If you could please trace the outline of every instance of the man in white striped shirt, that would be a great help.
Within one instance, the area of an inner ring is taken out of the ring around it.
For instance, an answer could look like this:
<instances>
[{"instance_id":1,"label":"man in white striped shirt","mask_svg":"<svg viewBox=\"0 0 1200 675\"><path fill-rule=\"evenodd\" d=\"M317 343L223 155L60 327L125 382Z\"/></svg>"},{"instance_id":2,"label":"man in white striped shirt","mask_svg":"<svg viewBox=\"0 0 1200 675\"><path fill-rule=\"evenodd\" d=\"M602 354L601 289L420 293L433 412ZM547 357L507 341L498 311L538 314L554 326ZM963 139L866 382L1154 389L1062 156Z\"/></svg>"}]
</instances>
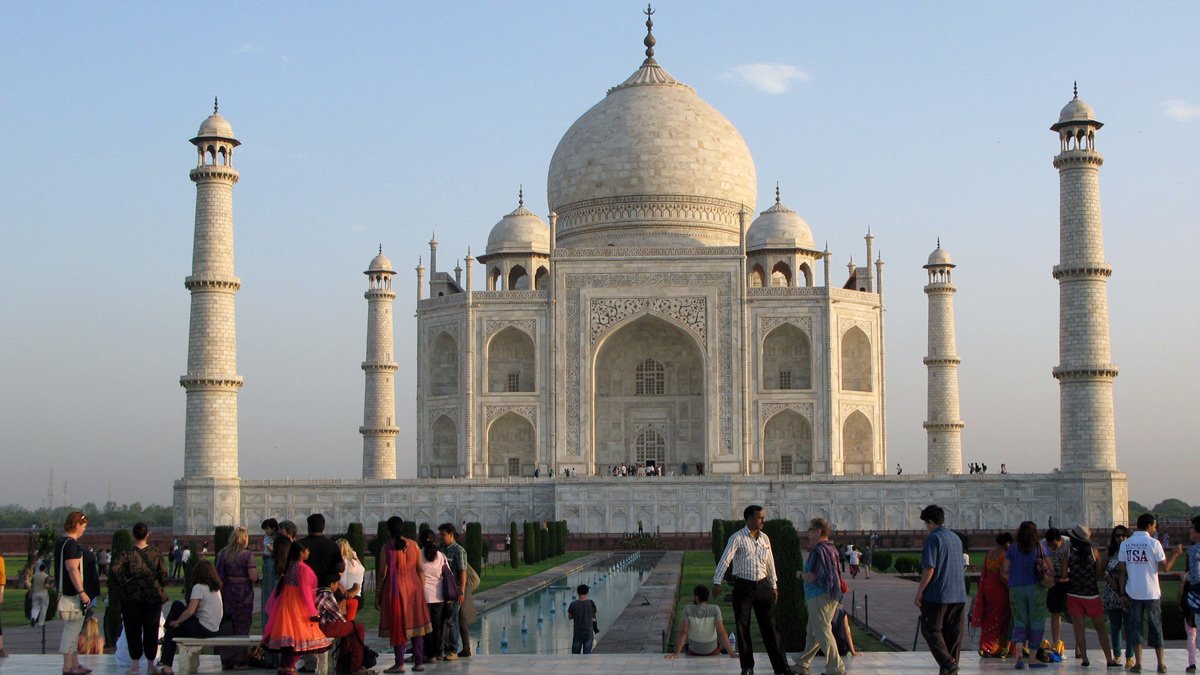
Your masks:
<instances>
[{"instance_id":1,"label":"man in white striped shirt","mask_svg":"<svg viewBox=\"0 0 1200 675\"><path fill-rule=\"evenodd\" d=\"M752 675L754 665L753 646L750 634L750 613L752 608L756 616L766 650L775 674L796 675L788 665L786 656L780 647L780 638L770 614L778 599L777 578L769 537L761 530L766 519L763 506L751 505L744 510L745 527L734 534L729 540L716 568L713 580L713 597L719 597L725 573L732 563L733 587L732 600L741 669L741 675Z\"/></svg>"}]
</instances>

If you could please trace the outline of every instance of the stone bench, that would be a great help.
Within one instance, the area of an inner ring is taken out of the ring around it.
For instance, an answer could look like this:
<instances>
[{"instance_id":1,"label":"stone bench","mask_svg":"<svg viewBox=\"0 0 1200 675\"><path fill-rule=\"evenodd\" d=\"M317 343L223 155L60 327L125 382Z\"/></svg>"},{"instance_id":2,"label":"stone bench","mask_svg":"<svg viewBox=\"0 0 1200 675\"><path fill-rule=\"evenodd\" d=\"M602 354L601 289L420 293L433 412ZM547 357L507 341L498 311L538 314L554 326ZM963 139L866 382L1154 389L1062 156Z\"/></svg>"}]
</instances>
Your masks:
<instances>
[{"instance_id":1,"label":"stone bench","mask_svg":"<svg viewBox=\"0 0 1200 675\"><path fill-rule=\"evenodd\" d=\"M189 638L181 637L174 640L177 647L177 666L174 671L182 675L188 675L198 672L200 652L207 647L253 647L262 644L262 635L257 636L219 636L207 638ZM315 655L316 659L316 672L320 675L328 675L329 669L329 651L324 651Z\"/></svg>"}]
</instances>

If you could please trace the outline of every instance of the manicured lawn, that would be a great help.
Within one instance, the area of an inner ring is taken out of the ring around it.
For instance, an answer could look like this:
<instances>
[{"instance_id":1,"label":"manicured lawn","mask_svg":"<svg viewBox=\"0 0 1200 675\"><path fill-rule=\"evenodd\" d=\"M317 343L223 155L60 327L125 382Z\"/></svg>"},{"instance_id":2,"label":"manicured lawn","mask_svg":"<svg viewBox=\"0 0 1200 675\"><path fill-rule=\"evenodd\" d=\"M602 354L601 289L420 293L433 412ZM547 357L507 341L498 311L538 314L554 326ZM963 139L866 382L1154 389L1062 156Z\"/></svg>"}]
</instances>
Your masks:
<instances>
[{"instance_id":1,"label":"manicured lawn","mask_svg":"<svg viewBox=\"0 0 1200 675\"><path fill-rule=\"evenodd\" d=\"M711 588L712 579L715 569L712 553L708 551L691 551L684 554L678 598L669 637L669 650L674 650L684 610L692 601L693 590L698 584ZM863 628L852 621L853 636L856 647L861 651L891 651L887 646L866 632ZM731 590L728 584L724 584L722 597L718 600L710 598L710 603L720 607L727 631L732 635L734 631L734 620L731 599ZM756 651L762 651L762 640L756 621L751 621L751 635ZM782 634L790 629L786 626L777 626Z\"/></svg>"},{"instance_id":2,"label":"manicured lawn","mask_svg":"<svg viewBox=\"0 0 1200 675\"><path fill-rule=\"evenodd\" d=\"M507 564L500 564L493 566L488 565L481 575L481 581L476 593L482 592L501 585L539 573L554 567L588 555L587 551L569 551L560 556L554 557L532 565L521 565L516 569Z\"/></svg>"}]
</instances>

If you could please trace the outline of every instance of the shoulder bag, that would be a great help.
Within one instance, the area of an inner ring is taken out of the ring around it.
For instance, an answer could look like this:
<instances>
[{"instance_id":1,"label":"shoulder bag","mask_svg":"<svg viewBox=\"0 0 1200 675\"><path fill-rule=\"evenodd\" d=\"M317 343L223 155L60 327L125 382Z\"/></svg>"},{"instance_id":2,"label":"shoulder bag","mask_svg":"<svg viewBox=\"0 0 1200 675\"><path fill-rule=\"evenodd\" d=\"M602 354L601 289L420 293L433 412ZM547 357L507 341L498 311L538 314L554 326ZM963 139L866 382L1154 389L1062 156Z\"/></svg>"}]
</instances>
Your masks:
<instances>
[{"instance_id":1,"label":"shoulder bag","mask_svg":"<svg viewBox=\"0 0 1200 675\"><path fill-rule=\"evenodd\" d=\"M1036 544L1037 556L1035 562L1035 575L1043 587L1050 588L1056 584L1056 577L1052 560L1044 554L1041 544Z\"/></svg>"},{"instance_id":2,"label":"shoulder bag","mask_svg":"<svg viewBox=\"0 0 1200 675\"><path fill-rule=\"evenodd\" d=\"M77 621L83 617L83 613L80 600L78 595L72 596L66 596L63 592L63 585L65 561L65 547L68 540L65 540L60 548L58 576L58 595L56 608L60 618L64 621Z\"/></svg>"},{"instance_id":3,"label":"shoulder bag","mask_svg":"<svg viewBox=\"0 0 1200 675\"><path fill-rule=\"evenodd\" d=\"M450 567L447 560L443 560L441 580L441 590L443 597L446 601L457 600L460 594L459 583L457 577L453 572Z\"/></svg>"},{"instance_id":4,"label":"shoulder bag","mask_svg":"<svg viewBox=\"0 0 1200 675\"><path fill-rule=\"evenodd\" d=\"M466 573L466 593L473 593L478 587L480 583L480 576L469 563L464 560L464 566Z\"/></svg>"}]
</instances>

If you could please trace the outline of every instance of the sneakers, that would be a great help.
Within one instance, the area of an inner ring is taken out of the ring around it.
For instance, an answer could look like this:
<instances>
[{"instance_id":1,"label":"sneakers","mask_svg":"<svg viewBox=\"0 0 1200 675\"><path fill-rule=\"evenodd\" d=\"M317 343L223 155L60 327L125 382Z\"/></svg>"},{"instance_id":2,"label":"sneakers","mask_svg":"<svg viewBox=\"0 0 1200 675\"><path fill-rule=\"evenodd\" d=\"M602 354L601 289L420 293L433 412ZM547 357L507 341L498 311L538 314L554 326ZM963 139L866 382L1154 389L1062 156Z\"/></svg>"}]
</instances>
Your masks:
<instances>
[{"instance_id":1,"label":"sneakers","mask_svg":"<svg viewBox=\"0 0 1200 675\"><path fill-rule=\"evenodd\" d=\"M1189 664L1185 670L1186 673L1195 673L1196 671L1196 665L1194 664Z\"/></svg>"},{"instance_id":2,"label":"sneakers","mask_svg":"<svg viewBox=\"0 0 1200 675\"><path fill-rule=\"evenodd\" d=\"M441 657L446 661L455 661L460 657L456 653L452 652L448 652Z\"/></svg>"}]
</instances>

